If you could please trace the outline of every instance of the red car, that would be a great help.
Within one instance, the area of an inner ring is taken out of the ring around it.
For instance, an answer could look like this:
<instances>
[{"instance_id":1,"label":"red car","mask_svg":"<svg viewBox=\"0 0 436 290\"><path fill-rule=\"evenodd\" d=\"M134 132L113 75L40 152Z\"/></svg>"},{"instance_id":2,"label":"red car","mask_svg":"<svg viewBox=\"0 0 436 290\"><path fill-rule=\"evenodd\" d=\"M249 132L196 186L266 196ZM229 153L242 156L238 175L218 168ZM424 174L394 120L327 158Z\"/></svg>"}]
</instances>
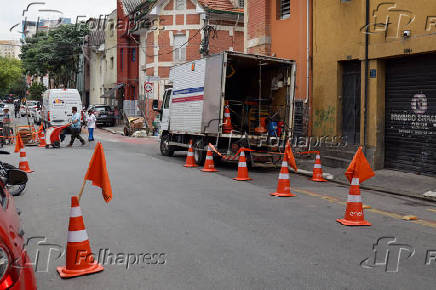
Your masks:
<instances>
[{"instance_id":1,"label":"red car","mask_svg":"<svg viewBox=\"0 0 436 290\"><path fill-rule=\"evenodd\" d=\"M7 178L0 177L0 290L7 289L37 289L34 271L27 254L23 249L24 245L23 232L20 226L20 220L14 203L14 199L5 188L5 183L15 185L27 180L27 175L23 172L19 170L9 170Z\"/></svg>"}]
</instances>

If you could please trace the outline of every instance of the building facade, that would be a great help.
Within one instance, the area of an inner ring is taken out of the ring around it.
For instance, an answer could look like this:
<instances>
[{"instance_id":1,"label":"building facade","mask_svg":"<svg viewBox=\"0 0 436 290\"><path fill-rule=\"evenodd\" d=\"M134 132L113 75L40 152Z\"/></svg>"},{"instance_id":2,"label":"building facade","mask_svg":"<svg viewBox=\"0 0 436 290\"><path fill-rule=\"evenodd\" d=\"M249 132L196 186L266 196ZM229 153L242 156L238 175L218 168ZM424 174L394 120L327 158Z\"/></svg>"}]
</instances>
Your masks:
<instances>
[{"instance_id":1,"label":"building facade","mask_svg":"<svg viewBox=\"0 0 436 290\"><path fill-rule=\"evenodd\" d=\"M132 34L131 31L135 24L133 17L136 10L141 1L135 0L117 0L117 82L119 86L117 90L117 97L121 100L137 100L139 95L139 63L138 58L139 52L139 36Z\"/></svg>"},{"instance_id":2,"label":"building facade","mask_svg":"<svg viewBox=\"0 0 436 290\"><path fill-rule=\"evenodd\" d=\"M88 105L104 104L104 100L103 96L105 92L104 83L106 72L105 61L106 63L105 46L105 30L97 30L91 32L88 36L88 49L87 54L89 66L89 101Z\"/></svg>"},{"instance_id":3,"label":"building facade","mask_svg":"<svg viewBox=\"0 0 436 290\"><path fill-rule=\"evenodd\" d=\"M155 2L146 15L144 19L150 26L139 30L141 42L140 57L140 83L144 84L151 80L153 91L151 98L157 99L162 96L165 86L168 82L170 68L176 64L199 59L207 53L200 53L205 36L204 26L210 25L214 31L209 35L208 54L214 54L226 50L243 51L243 9L238 3L227 0L214 1L198 0L164 0ZM140 86L140 94L145 97L147 95L143 85Z\"/></svg>"},{"instance_id":4,"label":"building facade","mask_svg":"<svg viewBox=\"0 0 436 290\"><path fill-rule=\"evenodd\" d=\"M364 145L367 156L374 168L391 168L406 171L436 175L436 84L436 17L429 12L436 11L436 2L430 0L385 2L377 0L357 1L313 0L313 133L317 136L343 136L349 145Z\"/></svg>"},{"instance_id":5,"label":"building facade","mask_svg":"<svg viewBox=\"0 0 436 290\"><path fill-rule=\"evenodd\" d=\"M20 41L16 40L0 40L0 56L3 57L14 58L19 59L19 56L21 52L21 45Z\"/></svg>"},{"instance_id":6,"label":"building facade","mask_svg":"<svg viewBox=\"0 0 436 290\"><path fill-rule=\"evenodd\" d=\"M104 104L115 106L120 105L116 97L117 84L117 33L116 29L117 15L117 10L114 10L108 17L106 20L105 29L105 52L103 61L104 69L103 85L104 91L103 100L104 98Z\"/></svg>"},{"instance_id":7,"label":"building facade","mask_svg":"<svg viewBox=\"0 0 436 290\"><path fill-rule=\"evenodd\" d=\"M297 61L296 65L295 112L296 116L294 132L299 135L306 134L310 135L311 131L309 118L312 98L310 97L312 92L312 5L312 0L245 0L245 53L263 54Z\"/></svg>"}]
</instances>

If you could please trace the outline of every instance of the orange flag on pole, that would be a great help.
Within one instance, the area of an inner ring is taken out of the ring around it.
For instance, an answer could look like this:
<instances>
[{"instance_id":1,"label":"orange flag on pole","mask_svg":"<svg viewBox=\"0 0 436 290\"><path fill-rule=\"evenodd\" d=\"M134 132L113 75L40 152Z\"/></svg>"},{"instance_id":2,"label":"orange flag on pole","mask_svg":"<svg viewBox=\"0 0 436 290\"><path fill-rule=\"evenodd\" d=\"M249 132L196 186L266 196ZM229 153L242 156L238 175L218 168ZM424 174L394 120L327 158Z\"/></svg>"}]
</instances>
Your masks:
<instances>
[{"instance_id":1,"label":"orange flag on pole","mask_svg":"<svg viewBox=\"0 0 436 290\"><path fill-rule=\"evenodd\" d=\"M350 183L351 183L353 177L358 177L360 182L362 182L376 175L370 166L363 152L362 151L362 147L359 147L359 148L354 156L352 161L347 169L345 173L345 175Z\"/></svg>"},{"instance_id":2,"label":"orange flag on pole","mask_svg":"<svg viewBox=\"0 0 436 290\"><path fill-rule=\"evenodd\" d=\"M92 184L101 188L102 190L102 194L104 199L107 203L111 201L112 197L112 191L109 176L107 170L105 157L104 150L102 145L99 141L95 148L95 150L90 162L89 167L84 179L92 181Z\"/></svg>"},{"instance_id":3,"label":"orange flag on pole","mask_svg":"<svg viewBox=\"0 0 436 290\"><path fill-rule=\"evenodd\" d=\"M17 133L16 138L16 143L14 152L16 153L20 151L20 149L24 148L24 144L19 133L18 135Z\"/></svg>"},{"instance_id":4,"label":"orange flag on pole","mask_svg":"<svg viewBox=\"0 0 436 290\"><path fill-rule=\"evenodd\" d=\"M294 156L291 148L289 140L288 139L285 149L285 157L287 157L288 165L289 165L297 172L298 170Z\"/></svg>"}]
</instances>

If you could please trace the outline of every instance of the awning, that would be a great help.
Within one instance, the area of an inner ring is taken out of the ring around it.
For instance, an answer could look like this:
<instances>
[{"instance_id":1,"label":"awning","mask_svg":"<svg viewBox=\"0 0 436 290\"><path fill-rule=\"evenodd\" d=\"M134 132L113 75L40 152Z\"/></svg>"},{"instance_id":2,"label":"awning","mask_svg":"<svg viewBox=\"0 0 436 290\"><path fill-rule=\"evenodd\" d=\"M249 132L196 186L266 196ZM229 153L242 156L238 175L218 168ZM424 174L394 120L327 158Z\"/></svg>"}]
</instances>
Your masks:
<instances>
[{"instance_id":1,"label":"awning","mask_svg":"<svg viewBox=\"0 0 436 290\"><path fill-rule=\"evenodd\" d=\"M102 98L108 98L115 99L114 94L116 91L117 90L125 85L124 83L120 83L118 84L113 88L106 92L101 96L99 97Z\"/></svg>"}]
</instances>

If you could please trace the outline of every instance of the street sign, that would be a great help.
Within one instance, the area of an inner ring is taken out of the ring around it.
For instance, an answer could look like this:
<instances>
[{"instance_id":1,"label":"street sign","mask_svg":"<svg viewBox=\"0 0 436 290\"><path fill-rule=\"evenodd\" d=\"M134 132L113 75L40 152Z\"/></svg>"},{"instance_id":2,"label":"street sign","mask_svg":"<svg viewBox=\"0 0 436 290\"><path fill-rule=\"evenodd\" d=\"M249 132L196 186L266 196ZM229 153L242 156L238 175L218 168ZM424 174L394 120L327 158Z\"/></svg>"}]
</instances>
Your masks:
<instances>
[{"instance_id":1,"label":"street sign","mask_svg":"<svg viewBox=\"0 0 436 290\"><path fill-rule=\"evenodd\" d=\"M149 82L146 82L144 86L145 92L147 93L151 93L153 90L153 83Z\"/></svg>"}]
</instances>

